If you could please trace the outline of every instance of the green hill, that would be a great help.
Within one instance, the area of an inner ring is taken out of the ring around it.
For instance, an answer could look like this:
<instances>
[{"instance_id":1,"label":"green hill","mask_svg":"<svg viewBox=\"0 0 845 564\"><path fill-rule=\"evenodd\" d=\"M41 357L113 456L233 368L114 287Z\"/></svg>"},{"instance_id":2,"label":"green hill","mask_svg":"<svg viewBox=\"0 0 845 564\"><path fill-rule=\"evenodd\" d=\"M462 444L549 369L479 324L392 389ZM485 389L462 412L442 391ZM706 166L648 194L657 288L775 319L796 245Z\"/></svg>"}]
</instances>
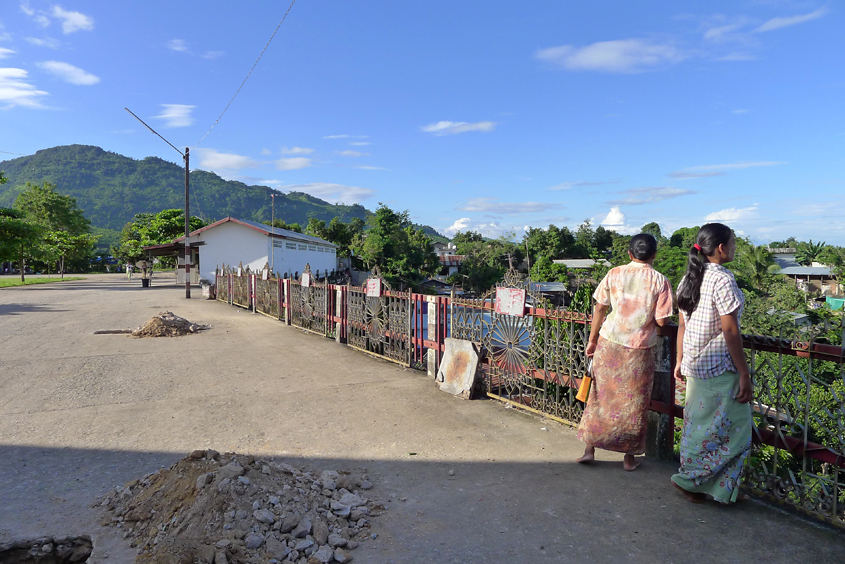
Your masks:
<instances>
[{"instance_id":1,"label":"green hill","mask_svg":"<svg viewBox=\"0 0 845 564\"><path fill-rule=\"evenodd\" d=\"M40 184L46 181L56 184L59 193L75 197L79 206L95 228L119 230L138 213L155 213L164 209L184 207L184 168L156 157L137 160L93 146L70 145L41 150L35 154L0 162L0 168L8 179L8 183L0 186L0 207L10 207L26 182ZM191 170L191 213L210 221L229 216L260 221L271 220L271 188L264 186L249 186L239 181L228 181L211 172ZM311 217L328 221L337 216L346 223L354 218L367 219L372 213L359 204L347 205L334 205L304 193L293 192L285 193L275 192L275 217L290 223L299 223L304 226ZM428 226L420 226L428 233L443 238Z\"/></svg>"}]
</instances>

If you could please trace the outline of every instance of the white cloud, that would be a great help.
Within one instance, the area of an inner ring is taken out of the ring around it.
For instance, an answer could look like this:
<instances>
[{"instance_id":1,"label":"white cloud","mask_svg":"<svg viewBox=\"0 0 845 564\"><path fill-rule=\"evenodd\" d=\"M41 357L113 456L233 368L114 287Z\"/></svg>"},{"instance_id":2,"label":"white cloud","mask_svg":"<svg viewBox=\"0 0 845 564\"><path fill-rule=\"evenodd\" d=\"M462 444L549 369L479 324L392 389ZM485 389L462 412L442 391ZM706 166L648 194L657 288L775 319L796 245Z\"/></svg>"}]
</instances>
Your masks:
<instances>
[{"instance_id":1,"label":"white cloud","mask_svg":"<svg viewBox=\"0 0 845 564\"><path fill-rule=\"evenodd\" d=\"M38 46L47 47L53 49L58 49L61 43L57 40L52 38L44 38L26 37L25 40L31 44Z\"/></svg>"},{"instance_id":2,"label":"white cloud","mask_svg":"<svg viewBox=\"0 0 845 564\"><path fill-rule=\"evenodd\" d=\"M431 133L438 136L463 133L466 132L477 131L488 132L493 131L497 124L494 122L486 121L474 123L445 121L441 121L421 127L422 132Z\"/></svg>"},{"instance_id":3,"label":"white cloud","mask_svg":"<svg viewBox=\"0 0 845 564\"><path fill-rule=\"evenodd\" d=\"M744 169L748 168L765 167L786 164L785 162L775 161L760 161L756 162L751 162L711 165L689 167L683 170L690 172L701 172L718 171L722 172L728 170Z\"/></svg>"},{"instance_id":4,"label":"white cloud","mask_svg":"<svg viewBox=\"0 0 845 564\"><path fill-rule=\"evenodd\" d=\"M62 20L62 29L65 34L69 34L80 30L84 30L88 31L93 30L94 26L93 18L76 11L67 11L58 6L53 6L52 13L52 17Z\"/></svg>"},{"instance_id":5,"label":"white cloud","mask_svg":"<svg viewBox=\"0 0 845 564\"><path fill-rule=\"evenodd\" d=\"M777 17L769 20L753 31L757 32L764 32L771 31L794 25L800 24L820 18L828 13L828 8L824 6L808 14L785 17Z\"/></svg>"},{"instance_id":6,"label":"white cloud","mask_svg":"<svg viewBox=\"0 0 845 564\"><path fill-rule=\"evenodd\" d=\"M187 127L193 124L195 120L191 114L195 106L191 105L173 104L161 104L163 109L162 114L154 117L166 120L165 127Z\"/></svg>"},{"instance_id":7,"label":"white cloud","mask_svg":"<svg viewBox=\"0 0 845 564\"><path fill-rule=\"evenodd\" d=\"M28 0L25 0L21 2L20 7L21 11L26 14L26 15L31 16L35 15L35 10L30 7L29 2Z\"/></svg>"},{"instance_id":8,"label":"white cloud","mask_svg":"<svg viewBox=\"0 0 845 564\"><path fill-rule=\"evenodd\" d=\"M621 212L619 205L613 206L603 220L600 223L601 226L615 231L621 234L633 235L640 233L640 228L626 224L626 218L623 212Z\"/></svg>"},{"instance_id":9,"label":"white cloud","mask_svg":"<svg viewBox=\"0 0 845 564\"><path fill-rule=\"evenodd\" d=\"M4 32L0 32L0 41L11 41L12 37L10 33ZM2 24L0 24L0 29L2 29Z\"/></svg>"},{"instance_id":10,"label":"white cloud","mask_svg":"<svg viewBox=\"0 0 845 564\"><path fill-rule=\"evenodd\" d=\"M609 205L615 206L624 205L640 205L650 203L654 203L686 195L696 194L693 190L669 187L641 187L622 191L621 193L630 195L630 198L613 200L606 202Z\"/></svg>"},{"instance_id":11,"label":"white cloud","mask_svg":"<svg viewBox=\"0 0 845 564\"><path fill-rule=\"evenodd\" d=\"M231 171L254 167L260 165L260 163L248 157L239 155L232 153L223 153L211 148L199 148L194 151L199 154L199 167L204 169L217 171L222 170Z\"/></svg>"},{"instance_id":12,"label":"white cloud","mask_svg":"<svg viewBox=\"0 0 845 564\"><path fill-rule=\"evenodd\" d=\"M92 85L100 82L100 78L68 63L56 61L37 62L38 67L71 84L78 85Z\"/></svg>"},{"instance_id":13,"label":"white cloud","mask_svg":"<svg viewBox=\"0 0 845 564\"><path fill-rule=\"evenodd\" d=\"M6 48L0 48L0 59L6 58L16 53L14 50Z\"/></svg>"},{"instance_id":14,"label":"white cloud","mask_svg":"<svg viewBox=\"0 0 845 564\"><path fill-rule=\"evenodd\" d=\"M351 150L345 150L341 151L335 151L335 153L341 156L346 157L356 157L369 156L369 153L365 153Z\"/></svg>"},{"instance_id":15,"label":"white cloud","mask_svg":"<svg viewBox=\"0 0 845 564\"><path fill-rule=\"evenodd\" d=\"M387 168L374 166L362 165L358 165L360 166L356 166L353 168L364 170L388 170Z\"/></svg>"},{"instance_id":16,"label":"white cloud","mask_svg":"<svg viewBox=\"0 0 845 564\"><path fill-rule=\"evenodd\" d=\"M452 225L442 230L443 234L450 237L459 231L463 232L472 231L478 232L483 236L490 238L496 238L505 234L506 228L497 222L478 222L474 221L469 218L459 218ZM513 231L513 228L507 228L507 231Z\"/></svg>"},{"instance_id":17,"label":"white cloud","mask_svg":"<svg viewBox=\"0 0 845 564\"><path fill-rule=\"evenodd\" d=\"M296 147L291 148L282 148L281 151L282 154L293 155L303 155L312 154L315 150L310 148Z\"/></svg>"},{"instance_id":18,"label":"white cloud","mask_svg":"<svg viewBox=\"0 0 845 564\"><path fill-rule=\"evenodd\" d=\"M369 142L350 142L349 145L354 146L367 146L373 144Z\"/></svg>"},{"instance_id":19,"label":"white cloud","mask_svg":"<svg viewBox=\"0 0 845 564\"><path fill-rule=\"evenodd\" d=\"M36 89L34 85L27 83L28 74L26 70L14 68L0 68L0 104L5 109L9 109L17 106L33 108L39 108L43 107L40 103L39 98L48 95L48 92Z\"/></svg>"},{"instance_id":20,"label":"white cloud","mask_svg":"<svg viewBox=\"0 0 845 564\"><path fill-rule=\"evenodd\" d=\"M290 192L303 192L332 203L356 203L374 196L376 193L373 189L329 183L311 183L307 184L292 185L280 187L280 190L286 190Z\"/></svg>"},{"instance_id":21,"label":"white cloud","mask_svg":"<svg viewBox=\"0 0 845 564\"><path fill-rule=\"evenodd\" d=\"M208 51L201 55L204 59L214 60L221 57L225 55L225 51Z\"/></svg>"},{"instance_id":22,"label":"white cloud","mask_svg":"<svg viewBox=\"0 0 845 564\"><path fill-rule=\"evenodd\" d=\"M170 50L178 52L187 52L188 50L187 45L185 41L181 39L175 39L168 41L167 46Z\"/></svg>"},{"instance_id":23,"label":"white cloud","mask_svg":"<svg viewBox=\"0 0 845 564\"><path fill-rule=\"evenodd\" d=\"M708 29L704 34L704 39L710 40L714 40L721 39L725 35L737 30L737 29L741 28L743 24L729 24Z\"/></svg>"},{"instance_id":24,"label":"white cloud","mask_svg":"<svg viewBox=\"0 0 845 564\"><path fill-rule=\"evenodd\" d=\"M714 59L718 61L729 62L739 62L752 61L757 60L757 56L748 53L740 52L734 52Z\"/></svg>"},{"instance_id":25,"label":"white cloud","mask_svg":"<svg viewBox=\"0 0 845 564\"><path fill-rule=\"evenodd\" d=\"M267 156L272 155L272 151L266 148L265 148L261 150L261 154L265 156Z\"/></svg>"},{"instance_id":26,"label":"white cloud","mask_svg":"<svg viewBox=\"0 0 845 564\"><path fill-rule=\"evenodd\" d=\"M708 214L705 218L705 221L732 222L746 220L757 216L758 206L756 203L752 206L744 208L729 208L716 212Z\"/></svg>"},{"instance_id":27,"label":"white cloud","mask_svg":"<svg viewBox=\"0 0 845 564\"><path fill-rule=\"evenodd\" d=\"M736 109L731 111L733 112L731 113L737 114L739 115L748 113L750 111L747 109Z\"/></svg>"},{"instance_id":28,"label":"white cloud","mask_svg":"<svg viewBox=\"0 0 845 564\"><path fill-rule=\"evenodd\" d=\"M366 135L356 135L341 134L335 135L324 136L323 139L343 139L350 138L365 139L369 137Z\"/></svg>"},{"instance_id":29,"label":"white cloud","mask_svg":"<svg viewBox=\"0 0 845 564\"><path fill-rule=\"evenodd\" d=\"M667 44L656 44L640 39L629 39L600 42L580 48L570 45L566 45L537 50L534 55L536 59L547 62L567 70L583 70L616 73L636 73L679 62L687 56L674 46Z\"/></svg>"},{"instance_id":30,"label":"white cloud","mask_svg":"<svg viewBox=\"0 0 845 564\"><path fill-rule=\"evenodd\" d=\"M532 213L545 211L550 209L559 208L559 204L552 203L532 202L497 202L496 198L483 197L479 198L471 198L464 204L456 207L457 210L471 212L483 212L503 214L509 214Z\"/></svg>"},{"instance_id":31,"label":"white cloud","mask_svg":"<svg viewBox=\"0 0 845 564\"><path fill-rule=\"evenodd\" d=\"M35 15L35 19L38 24L39 25L44 28L48 27L50 25L50 21L48 17L45 15L41 14L36 16Z\"/></svg>"},{"instance_id":32,"label":"white cloud","mask_svg":"<svg viewBox=\"0 0 845 564\"><path fill-rule=\"evenodd\" d=\"M282 158L275 161L276 168L280 170L296 170L306 168L312 166L312 159L304 157L294 157L290 158Z\"/></svg>"}]
</instances>

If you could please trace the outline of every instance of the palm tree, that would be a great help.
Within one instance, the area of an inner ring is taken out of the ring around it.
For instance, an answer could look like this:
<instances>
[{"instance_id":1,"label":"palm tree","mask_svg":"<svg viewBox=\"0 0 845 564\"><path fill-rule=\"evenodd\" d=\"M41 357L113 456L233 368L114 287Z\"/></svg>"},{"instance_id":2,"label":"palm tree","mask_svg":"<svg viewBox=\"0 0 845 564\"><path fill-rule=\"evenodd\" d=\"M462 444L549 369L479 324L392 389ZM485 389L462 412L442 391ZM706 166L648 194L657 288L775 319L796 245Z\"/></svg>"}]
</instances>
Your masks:
<instances>
[{"instance_id":1,"label":"palm tree","mask_svg":"<svg viewBox=\"0 0 845 564\"><path fill-rule=\"evenodd\" d=\"M762 291L771 277L779 272L780 268L776 263L773 256L765 246L755 246L750 243L741 250L737 268L738 273L754 288Z\"/></svg>"},{"instance_id":2,"label":"palm tree","mask_svg":"<svg viewBox=\"0 0 845 564\"><path fill-rule=\"evenodd\" d=\"M814 262L818 262L826 247L826 242L813 243L812 239L807 243L800 243L796 253L796 261L803 266L809 266Z\"/></svg>"}]
</instances>

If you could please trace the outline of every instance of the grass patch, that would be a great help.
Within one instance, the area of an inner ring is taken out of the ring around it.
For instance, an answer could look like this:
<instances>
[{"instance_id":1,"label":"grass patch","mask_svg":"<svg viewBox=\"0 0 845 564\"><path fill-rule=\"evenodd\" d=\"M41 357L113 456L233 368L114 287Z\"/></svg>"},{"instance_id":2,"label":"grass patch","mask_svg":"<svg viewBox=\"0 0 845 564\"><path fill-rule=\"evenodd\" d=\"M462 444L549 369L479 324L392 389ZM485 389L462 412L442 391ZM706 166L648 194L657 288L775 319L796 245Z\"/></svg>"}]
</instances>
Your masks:
<instances>
[{"instance_id":1,"label":"grass patch","mask_svg":"<svg viewBox=\"0 0 845 564\"><path fill-rule=\"evenodd\" d=\"M21 286L28 285L41 284L71 281L85 279L82 277L50 278L38 277L40 278L31 278L27 277L24 283L18 278L0 278L0 288Z\"/></svg>"}]
</instances>

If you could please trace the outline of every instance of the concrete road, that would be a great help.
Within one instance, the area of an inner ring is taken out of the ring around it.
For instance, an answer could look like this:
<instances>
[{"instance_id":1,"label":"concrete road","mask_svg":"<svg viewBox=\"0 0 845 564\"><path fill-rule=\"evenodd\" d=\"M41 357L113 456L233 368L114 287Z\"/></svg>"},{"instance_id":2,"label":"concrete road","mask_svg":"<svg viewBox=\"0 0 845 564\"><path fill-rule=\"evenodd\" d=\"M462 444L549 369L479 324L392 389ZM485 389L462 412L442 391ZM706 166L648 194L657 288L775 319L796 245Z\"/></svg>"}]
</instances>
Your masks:
<instances>
[{"instance_id":1,"label":"concrete road","mask_svg":"<svg viewBox=\"0 0 845 564\"><path fill-rule=\"evenodd\" d=\"M588 468L571 462L583 451L573 429L486 401L462 401L439 392L423 373L407 370L264 317L218 302L184 298L184 290L161 278L148 290L120 275L97 275L78 282L0 290L0 542L44 536L93 534L95 546L92 562L131 562L135 554L114 530L101 528L91 502L108 489L172 463L198 447L274 456L291 463L322 469L367 468L375 487L368 493L390 509L374 523L379 537L352 552L357 563L453 562L736 563L843 562L845 534L755 501L729 508L691 505L668 484L675 466L646 459L635 473L622 472L620 455L599 452L599 462ZM124 335L93 335L95 330L135 328L163 309L213 328L208 332L180 338L137 339Z\"/></svg>"}]
</instances>

